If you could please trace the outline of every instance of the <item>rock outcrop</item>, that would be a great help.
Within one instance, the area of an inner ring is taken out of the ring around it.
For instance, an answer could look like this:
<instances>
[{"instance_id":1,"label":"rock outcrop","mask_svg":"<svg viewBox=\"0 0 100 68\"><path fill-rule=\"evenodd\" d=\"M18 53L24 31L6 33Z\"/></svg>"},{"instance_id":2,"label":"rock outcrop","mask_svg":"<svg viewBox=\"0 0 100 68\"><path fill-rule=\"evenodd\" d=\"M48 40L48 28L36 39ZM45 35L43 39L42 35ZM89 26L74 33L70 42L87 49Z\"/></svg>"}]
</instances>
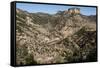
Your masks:
<instances>
[{"instance_id":1,"label":"rock outcrop","mask_svg":"<svg viewBox=\"0 0 100 68\"><path fill-rule=\"evenodd\" d=\"M80 8L69 8L69 9L64 11L64 14L71 14L69 15L76 14L82 14L80 12Z\"/></svg>"}]
</instances>

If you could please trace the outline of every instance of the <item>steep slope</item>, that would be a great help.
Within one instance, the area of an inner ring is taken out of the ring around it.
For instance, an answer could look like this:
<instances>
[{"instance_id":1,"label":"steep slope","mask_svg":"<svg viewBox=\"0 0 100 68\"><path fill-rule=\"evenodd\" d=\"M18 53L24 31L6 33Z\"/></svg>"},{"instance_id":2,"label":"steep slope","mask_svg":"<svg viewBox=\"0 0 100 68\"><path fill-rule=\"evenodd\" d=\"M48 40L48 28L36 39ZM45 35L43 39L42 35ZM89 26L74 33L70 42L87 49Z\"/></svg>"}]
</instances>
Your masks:
<instances>
[{"instance_id":1,"label":"steep slope","mask_svg":"<svg viewBox=\"0 0 100 68\"><path fill-rule=\"evenodd\" d=\"M48 14L44 13L29 13L25 11L18 9L16 9L16 62L18 65L33 64L41 64L58 63L71 62L86 61L90 61L90 59L89 58L94 55L95 55L95 56L95 58L93 58L93 62L94 61L96 60L96 56L95 54L96 52L96 22L95 20L91 22L90 18L91 19L89 16L85 16L81 14L65 14L64 11L53 15ZM91 38L89 37L90 35L91 37ZM92 16L95 17L97 16Z\"/></svg>"}]
</instances>

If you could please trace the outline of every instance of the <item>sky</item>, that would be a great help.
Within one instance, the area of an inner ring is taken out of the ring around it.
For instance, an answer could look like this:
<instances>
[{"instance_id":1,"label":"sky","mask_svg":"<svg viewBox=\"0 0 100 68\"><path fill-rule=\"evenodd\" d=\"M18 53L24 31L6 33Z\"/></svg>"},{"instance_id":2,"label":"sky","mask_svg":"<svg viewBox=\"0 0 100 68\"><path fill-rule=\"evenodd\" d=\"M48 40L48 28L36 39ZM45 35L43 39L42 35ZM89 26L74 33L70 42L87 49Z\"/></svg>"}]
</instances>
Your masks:
<instances>
[{"instance_id":1,"label":"sky","mask_svg":"<svg viewBox=\"0 0 100 68\"><path fill-rule=\"evenodd\" d=\"M86 15L96 15L96 8L94 7L85 7L73 6L69 6L65 5L67 6L63 5L52 5L42 4L38 4L24 3L16 3L16 8L18 8L31 13L41 12L45 13L54 14L58 12L56 11L61 11L68 10L68 8L70 8L75 7L80 8L81 14Z\"/></svg>"}]
</instances>

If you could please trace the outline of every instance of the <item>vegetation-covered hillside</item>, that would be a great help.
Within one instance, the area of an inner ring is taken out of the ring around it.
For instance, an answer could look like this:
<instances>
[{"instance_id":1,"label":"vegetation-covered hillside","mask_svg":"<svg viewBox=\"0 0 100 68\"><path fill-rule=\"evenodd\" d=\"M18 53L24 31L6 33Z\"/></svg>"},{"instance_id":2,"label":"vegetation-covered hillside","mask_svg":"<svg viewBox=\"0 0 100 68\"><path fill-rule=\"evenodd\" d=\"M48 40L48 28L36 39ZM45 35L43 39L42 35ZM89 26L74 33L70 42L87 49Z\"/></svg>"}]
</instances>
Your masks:
<instances>
[{"instance_id":1,"label":"vegetation-covered hillside","mask_svg":"<svg viewBox=\"0 0 100 68\"><path fill-rule=\"evenodd\" d=\"M96 35L96 16L86 16L79 13L78 14L74 13L71 13L73 14L63 11L59 11L55 14L52 15L50 14L40 12L38 13L31 13L24 11L20 9L16 9L16 61L17 65L35 64L42 64L59 63L77 62L94 61L98 60L97 59L97 46L96 40L97 42Z\"/></svg>"}]
</instances>

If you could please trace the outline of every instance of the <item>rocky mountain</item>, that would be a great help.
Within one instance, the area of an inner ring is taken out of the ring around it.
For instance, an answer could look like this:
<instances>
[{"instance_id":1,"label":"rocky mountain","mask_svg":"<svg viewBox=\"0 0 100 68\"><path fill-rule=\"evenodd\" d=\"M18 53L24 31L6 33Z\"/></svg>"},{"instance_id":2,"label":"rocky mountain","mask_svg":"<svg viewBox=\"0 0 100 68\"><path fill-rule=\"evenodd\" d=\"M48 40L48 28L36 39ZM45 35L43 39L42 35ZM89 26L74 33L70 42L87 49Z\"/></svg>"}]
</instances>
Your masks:
<instances>
[{"instance_id":1,"label":"rocky mountain","mask_svg":"<svg viewBox=\"0 0 100 68\"><path fill-rule=\"evenodd\" d=\"M55 14L51 15L46 13L38 12L40 13L30 13L26 11L24 11L20 9L16 9L16 61L17 65L35 64L42 64L59 63L77 62L92 61L96 61L97 59L97 53L96 32L96 16L86 16L81 14L79 10L75 9L69 10L69 12L65 11L60 11Z\"/></svg>"}]
</instances>

